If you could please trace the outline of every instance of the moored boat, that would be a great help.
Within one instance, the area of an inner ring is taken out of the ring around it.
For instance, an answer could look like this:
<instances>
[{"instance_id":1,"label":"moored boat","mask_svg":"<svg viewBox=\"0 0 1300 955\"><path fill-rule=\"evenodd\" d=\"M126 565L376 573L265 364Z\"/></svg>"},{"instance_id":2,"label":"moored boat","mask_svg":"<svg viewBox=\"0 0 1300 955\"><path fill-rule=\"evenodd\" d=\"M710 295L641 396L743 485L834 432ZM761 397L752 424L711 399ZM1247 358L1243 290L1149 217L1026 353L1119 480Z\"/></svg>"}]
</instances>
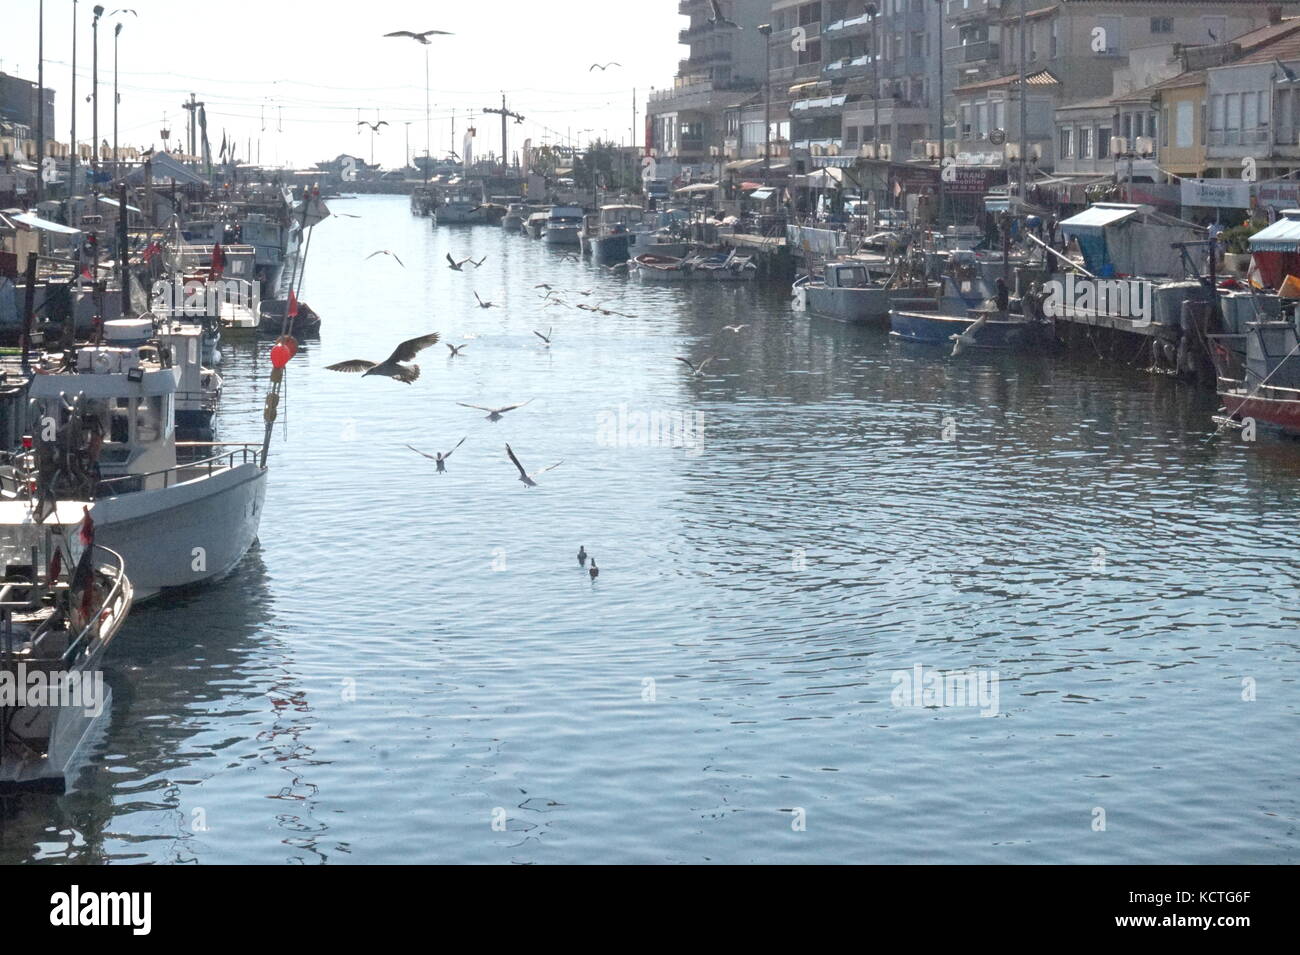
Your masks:
<instances>
[{"instance_id":1,"label":"moored boat","mask_svg":"<svg viewBox=\"0 0 1300 955\"><path fill-rule=\"evenodd\" d=\"M542 235L544 243L551 246L580 246L579 234L584 216L583 207L568 205L559 205L552 207L547 217Z\"/></svg>"},{"instance_id":2,"label":"moored boat","mask_svg":"<svg viewBox=\"0 0 1300 955\"><path fill-rule=\"evenodd\" d=\"M821 276L808 275L797 280L793 287L794 296L801 305L799 310L849 323L883 323L888 321L890 308L900 300L937 298L942 285L932 282L921 282L900 278L894 267L874 266L852 262L833 262L827 264Z\"/></svg>"}]
</instances>

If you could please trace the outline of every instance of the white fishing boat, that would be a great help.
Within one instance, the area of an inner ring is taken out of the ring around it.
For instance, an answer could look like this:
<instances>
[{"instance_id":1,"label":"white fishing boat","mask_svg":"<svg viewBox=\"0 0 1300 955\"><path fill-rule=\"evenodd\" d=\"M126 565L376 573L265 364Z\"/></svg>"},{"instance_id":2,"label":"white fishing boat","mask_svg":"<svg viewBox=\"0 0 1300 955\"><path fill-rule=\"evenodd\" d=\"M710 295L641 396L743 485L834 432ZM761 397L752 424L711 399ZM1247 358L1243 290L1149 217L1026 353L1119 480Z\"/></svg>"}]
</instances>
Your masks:
<instances>
[{"instance_id":1,"label":"white fishing boat","mask_svg":"<svg viewBox=\"0 0 1300 955\"><path fill-rule=\"evenodd\" d=\"M0 583L0 792L34 787L62 792L70 788L98 732L111 713L111 691L103 681L102 659L132 609L133 591L121 556L98 542L85 520L86 502L64 501L55 508L35 508L30 500L0 500L0 554L4 575Z\"/></svg>"},{"instance_id":2,"label":"white fishing boat","mask_svg":"<svg viewBox=\"0 0 1300 955\"><path fill-rule=\"evenodd\" d=\"M581 229L585 213L582 207L569 205L558 205L551 208L546 221L542 236L544 243L551 246L576 247L580 245L579 233Z\"/></svg>"},{"instance_id":3,"label":"white fishing boat","mask_svg":"<svg viewBox=\"0 0 1300 955\"><path fill-rule=\"evenodd\" d=\"M57 359L33 377L29 393L34 404L32 421L39 425L33 452L38 476L35 491L14 466L0 472L0 490L12 498L30 494L57 499L89 500L101 543L122 555L131 570L137 600L148 599L169 588L184 587L218 579L233 569L256 539L265 493L267 472L264 445L176 441L175 408L182 368L165 348L150 344L141 347L81 346L76 353L75 368L68 370ZM178 461L178 448L194 460Z\"/></svg>"},{"instance_id":4,"label":"white fishing boat","mask_svg":"<svg viewBox=\"0 0 1300 955\"><path fill-rule=\"evenodd\" d=\"M441 189L440 201L433 214L433 227L449 224L479 224L487 222L488 218L481 183L455 182Z\"/></svg>"},{"instance_id":5,"label":"white fishing boat","mask_svg":"<svg viewBox=\"0 0 1300 955\"><path fill-rule=\"evenodd\" d=\"M206 434L211 430L212 419L220 400L224 383L221 374L202 362L203 327L174 319L158 320L147 314L137 319L105 323L105 342L118 347L141 347L153 339L169 351L171 362L181 370L175 400L175 425L180 434Z\"/></svg>"},{"instance_id":6,"label":"white fishing boat","mask_svg":"<svg viewBox=\"0 0 1300 955\"><path fill-rule=\"evenodd\" d=\"M549 210L545 211L536 211L529 214L525 220L523 230L529 237L536 239L540 239L545 229L546 223L549 217Z\"/></svg>"}]
</instances>

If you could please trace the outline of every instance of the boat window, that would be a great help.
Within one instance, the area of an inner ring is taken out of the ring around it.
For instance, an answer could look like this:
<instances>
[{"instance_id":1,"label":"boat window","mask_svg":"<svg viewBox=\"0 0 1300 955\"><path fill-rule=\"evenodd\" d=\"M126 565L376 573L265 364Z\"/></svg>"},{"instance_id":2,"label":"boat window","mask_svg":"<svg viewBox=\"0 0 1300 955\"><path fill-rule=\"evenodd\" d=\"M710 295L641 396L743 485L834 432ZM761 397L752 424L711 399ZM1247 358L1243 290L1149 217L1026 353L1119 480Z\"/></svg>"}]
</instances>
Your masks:
<instances>
[{"instance_id":1,"label":"boat window","mask_svg":"<svg viewBox=\"0 0 1300 955\"><path fill-rule=\"evenodd\" d=\"M198 340L191 336L188 340L188 364L193 365L198 363Z\"/></svg>"},{"instance_id":2,"label":"boat window","mask_svg":"<svg viewBox=\"0 0 1300 955\"><path fill-rule=\"evenodd\" d=\"M840 287L847 288L863 288L867 286L866 270L859 267L852 267L838 269L838 282Z\"/></svg>"},{"instance_id":3,"label":"boat window","mask_svg":"<svg viewBox=\"0 0 1300 955\"><path fill-rule=\"evenodd\" d=\"M136 409L136 442L142 444L152 443L158 440L161 435L162 415L162 396L151 396L138 398Z\"/></svg>"},{"instance_id":4,"label":"boat window","mask_svg":"<svg viewBox=\"0 0 1300 955\"><path fill-rule=\"evenodd\" d=\"M112 443L125 444L129 443L129 399L123 398L117 398L110 412L110 420L109 439Z\"/></svg>"}]
</instances>

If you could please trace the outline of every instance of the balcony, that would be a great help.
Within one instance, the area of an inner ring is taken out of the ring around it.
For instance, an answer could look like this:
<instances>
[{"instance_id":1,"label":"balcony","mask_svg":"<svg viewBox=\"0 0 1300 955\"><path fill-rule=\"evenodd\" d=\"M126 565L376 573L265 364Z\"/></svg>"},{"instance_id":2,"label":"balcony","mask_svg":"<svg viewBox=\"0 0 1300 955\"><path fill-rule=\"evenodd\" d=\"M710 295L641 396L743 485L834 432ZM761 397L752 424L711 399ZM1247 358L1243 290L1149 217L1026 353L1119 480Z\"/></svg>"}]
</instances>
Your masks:
<instances>
[{"instance_id":1,"label":"balcony","mask_svg":"<svg viewBox=\"0 0 1300 955\"><path fill-rule=\"evenodd\" d=\"M733 52L726 50L717 50L699 54L679 61L678 74L683 75L691 74L715 65L732 62Z\"/></svg>"},{"instance_id":2,"label":"balcony","mask_svg":"<svg viewBox=\"0 0 1300 955\"><path fill-rule=\"evenodd\" d=\"M969 0L969 6L959 9L955 9L946 17L949 23L958 24L987 19L992 20L1000 18L1003 4L1002 0Z\"/></svg>"},{"instance_id":3,"label":"balcony","mask_svg":"<svg viewBox=\"0 0 1300 955\"><path fill-rule=\"evenodd\" d=\"M827 79L857 77L865 75L871 71L871 57L868 53L855 58L846 57L828 62L823 68L823 74Z\"/></svg>"},{"instance_id":4,"label":"balcony","mask_svg":"<svg viewBox=\"0 0 1300 955\"><path fill-rule=\"evenodd\" d=\"M864 13L854 18L838 20L822 28L822 35L828 39L859 37L869 33L871 28L871 18Z\"/></svg>"},{"instance_id":5,"label":"balcony","mask_svg":"<svg viewBox=\"0 0 1300 955\"><path fill-rule=\"evenodd\" d=\"M1000 60L1001 54L999 43L987 40L964 44L962 48L962 62L968 64L982 63L993 60Z\"/></svg>"},{"instance_id":6,"label":"balcony","mask_svg":"<svg viewBox=\"0 0 1300 955\"><path fill-rule=\"evenodd\" d=\"M1251 129L1209 129L1208 146L1244 146L1267 145L1270 141L1270 130L1266 127L1258 127ZM1295 143L1296 139L1292 139L1288 144Z\"/></svg>"}]
</instances>

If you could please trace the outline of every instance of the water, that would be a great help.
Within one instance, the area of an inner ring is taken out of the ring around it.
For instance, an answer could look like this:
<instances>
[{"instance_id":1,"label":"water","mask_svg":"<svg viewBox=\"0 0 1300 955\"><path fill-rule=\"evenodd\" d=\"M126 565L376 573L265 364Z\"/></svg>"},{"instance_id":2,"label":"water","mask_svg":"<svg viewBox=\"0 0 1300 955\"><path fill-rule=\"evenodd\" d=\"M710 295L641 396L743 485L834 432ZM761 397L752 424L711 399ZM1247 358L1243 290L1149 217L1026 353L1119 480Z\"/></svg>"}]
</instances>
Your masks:
<instances>
[{"instance_id":1,"label":"water","mask_svg":"<svg viewBox=\"0 0 1300 955\"><path fill-rule=\"evenodd\" d=\"M487 227L433 230L397 197L340 201L313 241L304 298L324 317L324 336L292 361L259 547L224 584L137 610L108 658L114 710L98 759L71 795L10 798L0 810L0 861L275 863L499 862L1297 862L1297 524L1300 446L1207 439L1214 398L1135 371L1039 357L947 356L793 313L781 288L649 288L562 258L537 242ZM997 674L998 711L893 706L894 675L917 666ZM251 345L228 345L220 433L227 440L257 439L268 364ZM335 360L385 357L397 341L432 330L471 346L452 362L441 344L423 354L415 386L324 371ZM703 447L630 446L607 428L621 410L703 421ZM626 318L542 305L540 283L585 290ZM508 441L530 471L564 461L526 491L504 454ZM402 445L445 451L466 435L444 475ZM496 424L455 402L494 406L532 399ZM603 570L594 587L573 557L581 543ZM488 260L460 275L444 267L446 252ZM672 358L718 356L701 379ZM479 310L471 290L504 308ZM552 349L531 333L554 326Z\"/></svg>"}]
</instances>

